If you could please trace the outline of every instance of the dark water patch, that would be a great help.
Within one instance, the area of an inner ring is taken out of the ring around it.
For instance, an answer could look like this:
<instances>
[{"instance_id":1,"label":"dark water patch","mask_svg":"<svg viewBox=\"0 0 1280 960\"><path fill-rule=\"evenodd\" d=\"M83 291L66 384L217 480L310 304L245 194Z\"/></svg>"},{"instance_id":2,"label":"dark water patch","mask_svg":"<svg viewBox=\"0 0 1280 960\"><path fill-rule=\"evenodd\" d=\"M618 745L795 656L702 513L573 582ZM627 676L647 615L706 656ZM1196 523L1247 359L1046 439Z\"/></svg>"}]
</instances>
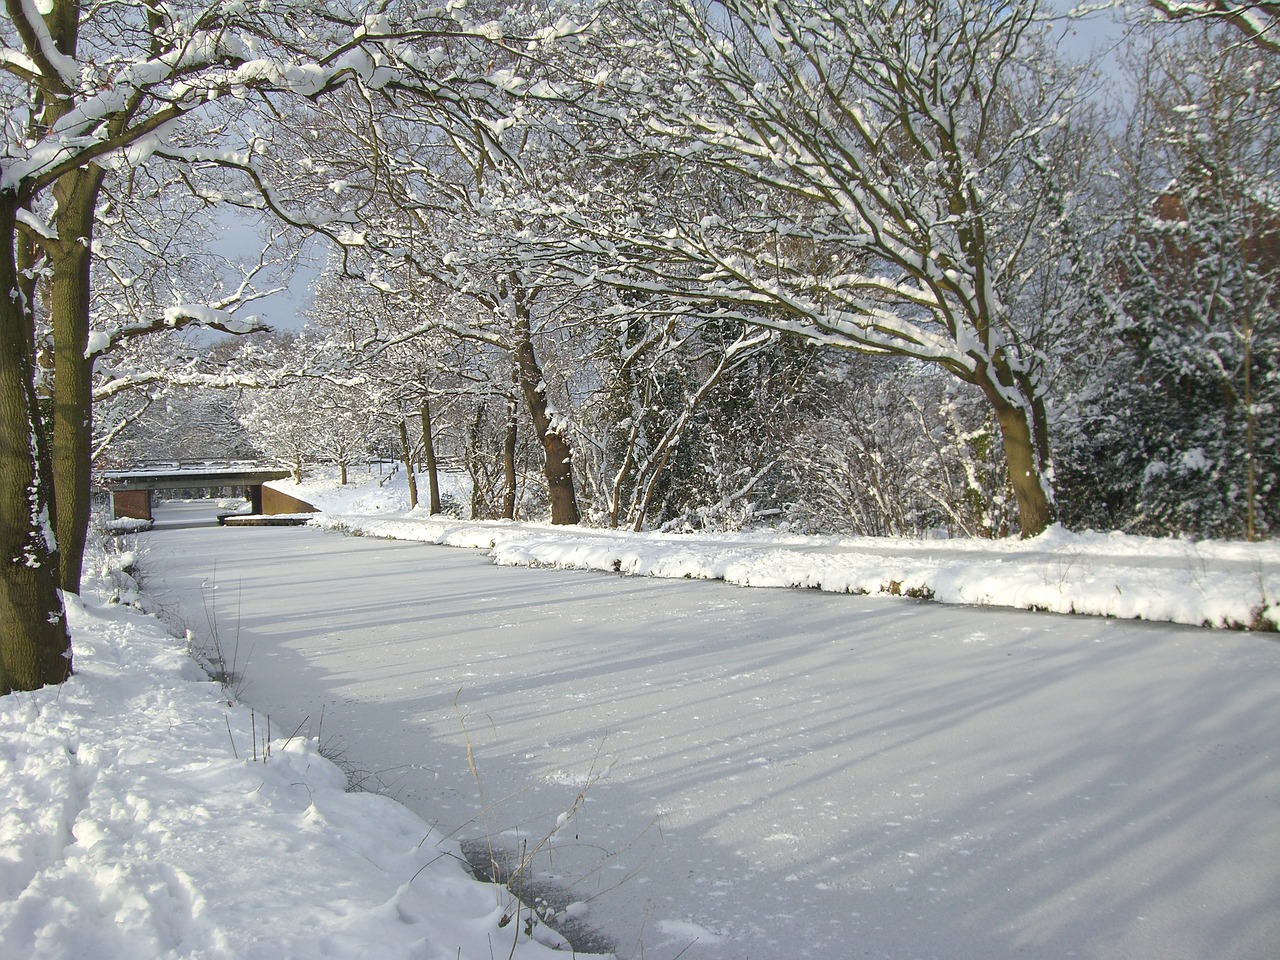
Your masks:
<instances>
[{"instance_id":1,"label":"dark water patch","mask_svg":"<svg viewBox=\"0 0 1280 960\"><path fill-rule=\"evenodd\" d=\"M479 880L502 885L523 904L525 915L519 922L528 923L535 921L551 928L567 941L575 954L616 954L617 942L587 923L574 906L579 902L569 887L533 870L519 846L500 844L485 836L461 841L461 848L472 873Z\"/></svg>"}]
</instances>

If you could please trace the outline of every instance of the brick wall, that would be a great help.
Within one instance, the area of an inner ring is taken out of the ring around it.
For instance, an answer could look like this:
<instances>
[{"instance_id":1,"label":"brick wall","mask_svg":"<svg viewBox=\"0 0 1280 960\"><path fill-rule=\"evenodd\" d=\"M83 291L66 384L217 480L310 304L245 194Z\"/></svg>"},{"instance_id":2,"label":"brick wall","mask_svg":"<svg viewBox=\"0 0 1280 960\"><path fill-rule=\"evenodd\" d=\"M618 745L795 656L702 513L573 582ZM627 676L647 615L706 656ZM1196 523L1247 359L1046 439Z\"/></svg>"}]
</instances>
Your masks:
<instances>
[{"instance_id":1,"label":"brick wall","mask_svg":"<svg viewBox=\"0 0 1280 960\"><path fill-rule=\"evenodd\" d=\"M296 513L319 512L317 507L265 485L262 488L262 497L261 514L266 515L291 514Z\"/></svg>"},{"instance_id":2,"label":"brick wall","mask_svg":"<svg viewBox=\"0 0 1280 960\"><path fill-rule=\"evenodd\" d=\"M114 518L133 518L147 520L153 519L151 509L150 490L119 490L113 492L112 497Z\"/></svg>"}]
</instances>

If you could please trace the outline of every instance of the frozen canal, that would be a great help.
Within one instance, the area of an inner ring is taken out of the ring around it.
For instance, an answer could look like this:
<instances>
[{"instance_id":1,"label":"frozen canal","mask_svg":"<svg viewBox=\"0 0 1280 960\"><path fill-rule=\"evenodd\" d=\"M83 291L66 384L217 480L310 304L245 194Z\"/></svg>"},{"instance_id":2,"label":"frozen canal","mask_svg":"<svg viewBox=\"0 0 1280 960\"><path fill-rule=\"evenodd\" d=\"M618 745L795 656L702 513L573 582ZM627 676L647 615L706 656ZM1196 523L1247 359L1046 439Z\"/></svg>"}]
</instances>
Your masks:
<instances>
[{"instance_id":1,"label":"frozen canal","mask_svg":"<svg viewBox=\"0 0 1280 960\"><path fill-rule=\"evenodd\" d=\"M176 528L143 537L148 590L201 637L215 621L222 648L243 673L242 699L270 716L273 734L317 733L380 788L462 841L490 843L500 855L528 855L533 874L553 881L626 960L824 958L1231 958L1271 960L1280 955L1280 643L1262 636L822 594L495 566L471 551L337 536L303 528Z\"/></svg>"}]
</instances>

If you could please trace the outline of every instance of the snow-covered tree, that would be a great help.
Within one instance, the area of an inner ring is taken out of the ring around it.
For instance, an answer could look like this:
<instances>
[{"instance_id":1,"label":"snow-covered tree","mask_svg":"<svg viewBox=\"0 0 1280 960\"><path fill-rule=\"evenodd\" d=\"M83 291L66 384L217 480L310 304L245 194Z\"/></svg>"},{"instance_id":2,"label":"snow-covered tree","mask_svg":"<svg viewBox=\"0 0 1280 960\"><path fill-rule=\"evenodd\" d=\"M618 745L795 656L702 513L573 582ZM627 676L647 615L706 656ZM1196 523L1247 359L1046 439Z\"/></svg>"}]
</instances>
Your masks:
<instances>
[{"instance_id":1,"label":"snow-covered tree","mask_svg":"<svg viewBox=\"0 0 1280 960\"><path fill-rule=\"evenodd\" d=\"M207 460L252 459L259 454L240 424L235 408L237 391L257 378L247 370L237 368L231 342L207 343L179 332L128 339L97 360L94 372L93 462L96 468L109 468L153 460Z\"/></svg>"},{"instance_id":2,"label":"snow-covered tree","mask_svg":"<svg viewBox=\"0 0 1280 960\"><path fill-rule=\"evenodd\" d=\"M1143 63L1141 98L1125 156L1134 211L1116 252L1117 348L1099 369L1109 396L1094 409L1074 454L1081 460L1072 484L1093 489L1092 501L1105 507L1087 518L1093 522L1149 532L1256 538L1268 534L1280 512L1280 435L1275 414L1280 397L1280 332L1275 318L1280 296L1280 121L1274 94L1280 61L1255 45L1241 44L1233 32L1218 29L1159 44Z\"/></svg>"},{"instance_id":3,"label":"snow-covered tree","mask_svg":"<svg viewBox=\"0 0 1280 960\"><path fill-rule=\"evenodd\" d=\"M1041 241L1060 232L1067 205L1051 161L1069 131L1075 88L1040 42L1043 23L1038 4L827 2L731 0L711 8L692 2L641 5L626 29L644 31L649 44L624 68L602 77L601 85L616 92L623 128L632 133L632 163L647 157L664 177L651 191L680 191L678 211L660 231L629 229L635 216L623 206L608 229L579 205L563 247L599 257L593 278L697 304L696 310L800 334L817 342L934 363L982 394L998 425L1024 536L1040 532L1053 516L1047 425L1038 349L1060 318L1022 310L1029 276L1070 256L1067 247ZM729 217L719 208L725 189L742 200Z\"/></svg>"},{"instance_id":4,"label":"snow-covered tree","mask_svg":"<svg viewBox=\"0 0 1280 960\"><path fill-rule=\"evenodd\" d=\"M493 87L477 48L491 43L493 28L468 35L452 9L419 8L409 3L389 3L375 11L353 10L341 3L279 2L264 6L186 4L94 5L75 0L53 0L41 5L12 1L1 28L0 95L5 115L4 167L0 182L0 357L0 552L3 556L0 620L7 624L0 649L0 690L59 682L70 670L69 644L62 612L55 519L74 543L83 540L91 449L90 307L95 215L107 170L134 166L162 153L178 161L229 163L251 174L265 146L253 132L257 125L226 105L261 104L269 115L280 100L318 96L346 84L429 90L441 118L471 119L476 100ZM54 446L64 451L50 459L36 393L33 333L37 275L49 274L49 316L54 332ZM66 501L66 509L53 510L55 499Z\"/></svg>"},{"instance_id":5,"label":"snow-covered tree","mask_svg":"<svg viewBox=\"0 0 1280 960\"><path fill-rule=\"evenodd\" d=\"M1196 21L1225 24L1241 33L1254 45L1273 54L1280 53L1280 3L1264 0L1252 3L1242 3L1231 0L1148 0L1150 6L1169 19L1176 21Z\"/></svg>"},{"instance_id":6,"label":"snow-covered tree","mask_svg":"<svg viewBox=\"0 0 1280 960\"><path fill-rule=\"evenodd\" d=\"M323 180L341 184L341 192L360 197L359 230L333 236L342 250L343 271L380 290L390 308L400 314L395 326L369 336L368 350L386 339L385 349L405 349L414 338L435 332L504 352L532 428L545 452L544 472L553 523L577 523L579 517L563 381L545 367L543 353L573 316L584 290L569 281L550 279L546 267L524 259L508 240L523 231L522 195L541 177L555 177L558 168L554 144L532 124L515 128L499 123L444 135L421 117L419 107L411 101L375 105L354 95L327 119L315 138L301 137L292 144L319 178L296 186L304 192ZM518 152L523 166L508 176L502 165Z\"/></svg>"}]
</instances>

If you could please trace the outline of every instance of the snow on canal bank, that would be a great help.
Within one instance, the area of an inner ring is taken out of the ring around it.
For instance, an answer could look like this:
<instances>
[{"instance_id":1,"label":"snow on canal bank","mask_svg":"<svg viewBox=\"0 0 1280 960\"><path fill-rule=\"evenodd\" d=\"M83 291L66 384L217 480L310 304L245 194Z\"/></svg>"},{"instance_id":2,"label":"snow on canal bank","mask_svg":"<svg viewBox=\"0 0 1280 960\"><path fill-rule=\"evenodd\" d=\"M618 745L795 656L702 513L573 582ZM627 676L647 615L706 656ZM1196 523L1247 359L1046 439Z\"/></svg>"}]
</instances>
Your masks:
<instances>
[{"instance_id":1,"label":"snow on canal bank","mask_svg":"<svg viewBox=\"0 0 1280 960\"><path fill-rule=\"evenodd\" d=\"M200 634L213 618L242 665L245 706L226 706L219 687L195 679L179 645L132 611L86 603L74 616L79 675L63 688L0 698L0 957L495 957L548 955L509 921L510 900L460 872L457 840L490 844L509 857L539 846L530 871L566 895L557 906L597 927L626 958L939 957L1234 958L1268 960L1280 954L1280 772L1273 733L1280 728L1280 646L1266 635L917 603L904 600L495 567L480 554L294 529L168 530L139 538L149 591ZM594 551L591 532L499 525L541 564ZM1214 565L1240 563L1240 596L1276 573L1273 561L1251 555L1196 564L1204 607L1221 600ZM306 735L319 736L401 801L348 793ZM1078 543L1059 561L1071 576L1092 561ZM261 759L264 715L271 714L272 757ZM803 544L821 563L835 544Z\"/></svg>"},{"instance_id":2,"label":"snow on canal bank","mask_svg":"<svg viewBox=\"0 0 1280 960\"><path fill-rule=\"evenodd\" d=\"M718 579L744 586L810 588L839 593L900 595L943 602L1172 622L1200 626L1273 630L1280 628L1280 541L1254 543L1142 537L1118 533L1070 532L1055 526L1034 540L915 540L894 538L801 536L769 529L722 534L669 534L525 523L460 521L409 509L405 485L342 487L323 475L301 484L281 480L270 484L323 509L312 523L341 532L486 550L496 563L596 570L666 578Z\"/></svg>"}]
</instances>

